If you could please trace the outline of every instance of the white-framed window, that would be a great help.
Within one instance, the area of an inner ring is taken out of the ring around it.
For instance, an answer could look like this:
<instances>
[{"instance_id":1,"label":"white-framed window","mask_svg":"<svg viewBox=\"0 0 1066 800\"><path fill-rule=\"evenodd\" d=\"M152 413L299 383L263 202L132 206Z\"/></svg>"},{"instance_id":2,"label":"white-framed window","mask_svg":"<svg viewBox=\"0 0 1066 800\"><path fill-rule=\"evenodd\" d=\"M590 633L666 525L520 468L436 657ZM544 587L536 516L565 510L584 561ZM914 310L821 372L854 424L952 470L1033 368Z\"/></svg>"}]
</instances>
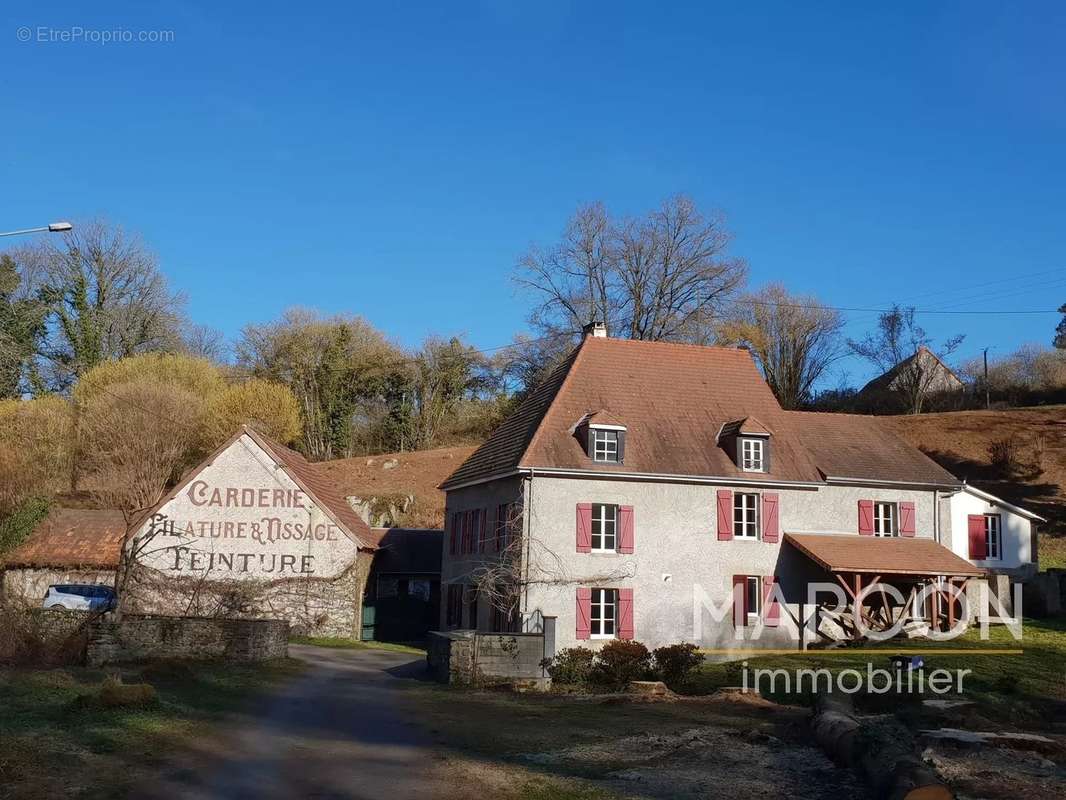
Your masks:
<instances>
[{"instance_id":1,"label":"white-framed window","mask_svg":"<svg viewBox=\"0 0 1066 800\"><path fill-rule=\"evenodd\" d=\"M744 493L736 492L734 496L734 537L756 539L759 534L759 495L754 493Z\"/></svg>"},{"instance_id":2,"label":"white-framed window","mask_svg":"<svg viewBox=\"0 0 1066 800\"><path fill-rule=\"evenodd\" d=\"M765 443L762 439L748 438L743 438L741 441L741 466L744 471L753 472L765 472Z\"/></svg>"},{"instance_id":3,"label":"white-framed window","mask_svg":"<svg viewBox=\"0 0 1066 800\"><path fill-rule=\"evenodd\" d=\"M602 639L615 638L616 634L617 606L617 589L591 589L590 637L594 639Z\"/></svg>"},{"instance_id":4,"label":"white-framed window","mask_svg":"<svg viewBox=\"0 0 1066 800\"><path fill-rule=\"evenodd\" d=\"M986 559L999 559L1002 557L1001 552L1001 517L997 514L985 514Z\"/></svg>"},{"instance_id":5,"label":"white-framed window","mask_svg":"<svg viewBox=\"0 0 1066 800\"><path fill-rule=\"evenodd\" d=\"M607 429L593 428L589 430L592 437L592 454L594 462L618 463L618 453L619 431Z\"/></svg>"},{"instance_id":6,"label":"white-framed window","mask_svg":"<svg viewBox=\"0 0 1066 800\"><path fill-rule=\"evenodd\" d=\"M745 599L746 621L749 626L757 623L761 614L762 592L762 581L760 577L756 576L745 576Z\"/></svg>"},{"instance_id":7,"label":"white-framed window","mask_svg":"<svg viewBox=\"0 0 1066 800\"><path fill-rule=\"evenodd\" d=\"M591 547L592 551L614 552L617 547L617 534L618 506L610 504L592 504L591 537Z\"/></svg>"},{"instance_id":8,"label":"white-framed window","mask_svg":"<svg viewBox=\"0 0 1066 800\"><path fill-rule=\"evenodd\" d=\"M874 524L873 531L875 536L890 537L896 536L898 532L897 516L897 507L895 503L883 502L874 502L873 507Z\"/></svg>"}]
</instances>

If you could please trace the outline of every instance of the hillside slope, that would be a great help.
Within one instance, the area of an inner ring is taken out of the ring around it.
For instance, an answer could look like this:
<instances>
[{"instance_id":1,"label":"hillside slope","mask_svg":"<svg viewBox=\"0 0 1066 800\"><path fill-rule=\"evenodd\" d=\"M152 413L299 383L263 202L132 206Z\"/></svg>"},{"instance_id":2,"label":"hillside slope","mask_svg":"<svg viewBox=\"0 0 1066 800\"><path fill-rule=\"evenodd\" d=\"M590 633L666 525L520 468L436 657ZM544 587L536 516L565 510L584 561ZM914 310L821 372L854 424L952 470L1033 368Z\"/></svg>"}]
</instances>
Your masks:
<instances>
[{"instance_id":1,"label":"hillside slope","mask_svg":"<svg viewBox=\"0 0 1066 800\"><path fill-rule=\"evenodd\" d=\"M444 520L444 494L435 487L445 479L477 448L474 444L429 450L358 457L316 463L314 467L336 483L345 497L360 496L376 509L385 510L387 506L395 509L395 524L413 527L442 528Z\"/></svg>"},{"instance_id":2,"label":"hillside slope","mask_svg":"<svg viewBox=\"0 0 1066 800\"><path fill-rule=\"evenodd\" d=\"M1041 541L1041 567L1066 566L1066 405L1003 410L953 412L882 418L906 439L956 475L983 489L1047 518L1049 522L1039 527L1046 534ZM993 466L989 453L990 444L1013 440L1018 463L1012 471Z\"/></svg>"}]
</instances>

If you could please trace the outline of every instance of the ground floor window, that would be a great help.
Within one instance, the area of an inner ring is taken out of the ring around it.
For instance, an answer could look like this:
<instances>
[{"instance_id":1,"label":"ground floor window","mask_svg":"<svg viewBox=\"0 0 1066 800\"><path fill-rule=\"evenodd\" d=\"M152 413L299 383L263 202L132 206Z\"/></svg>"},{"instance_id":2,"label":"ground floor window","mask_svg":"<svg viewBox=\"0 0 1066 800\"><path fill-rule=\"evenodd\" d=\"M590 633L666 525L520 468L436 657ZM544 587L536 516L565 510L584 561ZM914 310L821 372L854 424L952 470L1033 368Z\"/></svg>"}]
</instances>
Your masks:
<instances>
[{"instance_id":1,"label":"ground floor window","mask_svg":"<svg viewBox=\"0 0 1066 800\"><path fill-rule=\"evenodd\" d=\"M987 559L997 559L1001 558L1001 517L997 514L985 514L985 534Z\"/></svg>"},{"instance_id":2,"label":"ground floor window","mask_svg":"<svg viewBox=\"0 0 1066 800\"><path fill-rule=\"evenodd\" d=\"M447 587L446 610L446 625L453 628L461 626L464 588L461 584L449 584Z\"/></svg>"},{"instance_id":3,"label":"ground floor window","mask_svg":"<svg viewBox=\"0 0 1066 800\"><path fill-rule=\"evenodd\" d=\"M762 579L758 576L745 576L744 583L744 607L746 615L746 624L751 625L756 624L761 614L762 592Z\"/></svg>"},{"instance_id":4,"label":"ground floor window","mask_svg":"<svg viewBox=\"0 0 1066 800\"><path fill-rule=\"evenodd\" d=\"M592 638L614 638L616 634L617 606L617 590L611 589L592 589L591 596L590 633Z\"/></svg>"}]
</instances>

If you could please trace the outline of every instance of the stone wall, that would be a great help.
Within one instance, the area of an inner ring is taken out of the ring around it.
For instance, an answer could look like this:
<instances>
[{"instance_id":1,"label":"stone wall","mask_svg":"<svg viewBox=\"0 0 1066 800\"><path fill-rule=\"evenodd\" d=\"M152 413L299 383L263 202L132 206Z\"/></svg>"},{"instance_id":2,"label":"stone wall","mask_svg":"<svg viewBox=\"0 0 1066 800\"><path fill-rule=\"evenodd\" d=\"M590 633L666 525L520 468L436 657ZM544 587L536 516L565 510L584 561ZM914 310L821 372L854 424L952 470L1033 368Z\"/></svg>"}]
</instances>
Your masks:
<instances>
[{"instance_id":1,"label":"stone wall","mask_svg":"<svg viewBox=\"0 0 1066 800\"><path fill-rule=\"evenodd\" d=\"M289 623L282 620L219 619L202 618L125 616L120 622L101 620L90 625L86 653L86 663L92 667L110 663L148 659L176 658L206 660L260 661L286 657Z\"/></svg>"},{"instance_id":2,"label":"stone wall","mask_svg":"<svg viewBox=\"0 0 1066 800\"><path fill-rule=\"evenodd\" d=\"M363 596L373 556L370 552L360 551L351 567L335 578L330 579L310 577L267 581L244 580L217 581L167 575L142 567L132 575L124 593L125 608L132 613L143 615L217 617L240 619L280 619L289 622L294 635L309 635L358 639L361 632Z\"/></svg>"},{"instance_id":3,"label":"stone wall","mask_svg":"<svg viewBox=\"0 0 1066 800\"><path fill-rule=\"evenodd\" d=\"M539 665L544 656L544 637L539 634L505 633L477 633L471 631L431 632L427 650L427 661L430 671L438 681L455 685L486 685L544 678L544 669Z\"/></svg>"},{"instance_id":4,"label":"stone wall","mask_svg":"<svg viewBox=\"0 0 1066 800\"><path fill-rule=\"evenodd\" d=\"M12 568L3 570L0 576L4 595L11 598L21 599L31 605L41 605L49 587L54 584L102 584L113 586L115 582L115 570L71 570L40 568Z\"/></svg>"}]
</instances>

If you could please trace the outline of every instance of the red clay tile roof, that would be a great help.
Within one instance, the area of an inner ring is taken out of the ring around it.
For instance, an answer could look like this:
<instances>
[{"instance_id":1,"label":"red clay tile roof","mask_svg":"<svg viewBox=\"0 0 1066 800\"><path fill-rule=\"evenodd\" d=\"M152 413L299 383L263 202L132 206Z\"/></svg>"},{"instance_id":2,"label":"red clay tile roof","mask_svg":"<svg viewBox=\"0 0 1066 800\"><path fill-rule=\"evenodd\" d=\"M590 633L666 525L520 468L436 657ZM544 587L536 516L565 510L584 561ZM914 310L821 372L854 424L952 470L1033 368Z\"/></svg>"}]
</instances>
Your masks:
<instances>
[{"instance_id":1,"label":"red clay tile roof","mask_svg":"<svg viewBox=\"0 0 1066 800\"><path fill-rule=\"evenodd\" d=\"M847 414L804 412L789 412L795 421L795 428L823 474L828 477L898 481L924 484L959 485L960 481L915 447L908 443L878 417Z\"/></svg>"},{"instance_id":2,"label":"red clay tile roof","mask_svg":"<svg viewBox=\"0 0 1066 800\"><path fill-rule=\"evenodd\" d=\"M126 531L125 519L121 511L55 508L42 520L25 541L2 558L3 567L114 569L118 566L121 544Z\"/></svg>"},{"instance_id":3,"label":"red clay tile roof","mask_svg":"<svg viewBox=\"0 0 1066 800\"><path fill-rule=\"evenodd\" d=\"M932 539L920 538L862 536L855 534L785 534L785 540L828 571L890 575L912 575L977 576L985 574L985 570L974 566Z\"/></svg>"},{"instance_id":4,"label":"red clay tile roof","mask_svg":"<svg viewBox=\"0 0 1066 800\"><path fill-rule=\"evenodd\" d=\"M749 352L741 349L589 337L519 407L462 466L441 485L444 489L526 468L571 469L609 474L613 472L727 478L774 482L821 482L825 476L957 485L959 481L871 417L783 411L759 372ZM573 429L586 415L605 409L628 428L624 465L591 463ZM773 433L769 473L743 472L716 439L724 425L737 423Z\"/></svg>"},{"instance_id":5,"label":"red clay tile roof","mask_svg":"<svg viewBox=\"0 0 1066 800\"><path fill-rule=\"evenodd\" d=\"M486 441L441 484L442 488L515 470L544 417L560 389L581 349L577 348L523 399L517 408L493 432Z\"/></svg>"}]
</instances>

